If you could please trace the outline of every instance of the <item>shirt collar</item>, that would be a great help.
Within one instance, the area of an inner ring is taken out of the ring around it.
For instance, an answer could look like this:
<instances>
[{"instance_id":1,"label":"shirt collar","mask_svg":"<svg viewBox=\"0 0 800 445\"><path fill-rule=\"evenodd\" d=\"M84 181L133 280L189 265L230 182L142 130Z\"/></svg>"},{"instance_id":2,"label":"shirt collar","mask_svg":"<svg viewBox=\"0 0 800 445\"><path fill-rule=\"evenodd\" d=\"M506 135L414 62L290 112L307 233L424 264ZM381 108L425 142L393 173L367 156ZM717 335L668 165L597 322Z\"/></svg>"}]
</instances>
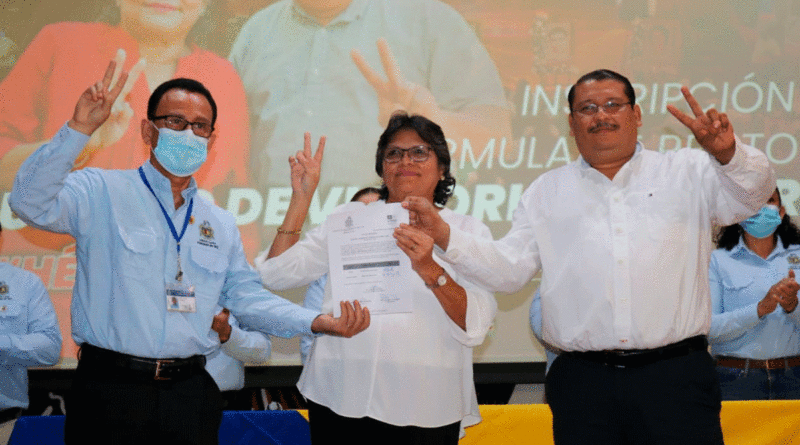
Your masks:
<instances>
[{"instance_id":1,"label":"shirt collar","mask_svg":"<svg viewBox=\"0 0 800 445\"><path fill-rule=\"evenodd\" d=\"M744 238L740 236L739 242L737 244L731 251L731 256L735 256L748 255L767 261L778 255L781 255L788 250L783 246L783 242L779 239L778 239L775 247L765 260L763 259L748 248L744 241Z\"/></svg>"},{"instance_id":2,"label":"shirt collar","mask_svg":"<svg viewBox=\"0 0 800 445\"><path fill-rule=\"evenodd\" d=\"M172 193L171 184L168 178L166 177L153 166L149 160L146 160L142 166L145 176L153 189L153 190L161 200L168 198L170 199L166 202L172 202ZM192 176L189 186L180 193L186 201L194 197L197 192L197 185L196 180Z\"/></svg>"},{"instance_id":3,"label":"shirt collar","mask_svg":"<svg viewBox=\"0 0 800 445\"><path fill-rule=\"evenodd\" d=\"M352 0L349 6L340 14L325 26L328 27L340 23L347 23L355 21L364 14L368 5L368 0ZM292 10L301 17L313 23L318 24L317 20L309 14L294 2L292 5Z\"/></svg>"}]
</instances>

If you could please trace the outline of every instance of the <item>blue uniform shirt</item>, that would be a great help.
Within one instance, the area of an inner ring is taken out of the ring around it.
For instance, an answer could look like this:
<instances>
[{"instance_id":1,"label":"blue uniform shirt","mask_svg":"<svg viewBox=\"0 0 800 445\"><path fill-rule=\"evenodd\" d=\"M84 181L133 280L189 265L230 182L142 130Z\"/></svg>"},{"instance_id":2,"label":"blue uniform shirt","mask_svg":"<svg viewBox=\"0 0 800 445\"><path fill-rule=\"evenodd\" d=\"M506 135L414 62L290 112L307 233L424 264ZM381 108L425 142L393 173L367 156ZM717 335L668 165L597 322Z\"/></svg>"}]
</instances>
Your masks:
<instances>
[{"instance_id":1,"label":"blue uniform shirt","mask_svg":"<svg viewBox=\"0 0 800 445\"><path fill-rule=\"evenodd\" d=\"M28 408L28 381L27 368L31 366L44 365L53 365L58 362L62 338L52 303L44 285L35 274L15 267L0 261L0 410L15 407Z\"/></svg>"},{"instance_id":2,"label":"blue uniform shirt","mask_svg":"<svg viewBox=\"0 0 800 445\"><path fill-rule=\"evenodd\" d=\"M177 250L175 241L157 201L142 181L137 170L109 170L89 168L71 172L73 162L89 138L65 125L48 144L43 145L27 159L18 172L9 202L13 210L27 223L42 229L72 235L76 240L76 275L71 308L74 341L142 357L175 358L210 353L219 346L218 337L210 329L217 304L230 309L243 325L273 335L288 337L311 332L310 325L319 312L307 310L264 289L257 274L246 260L239 232L232 215L199 196L195 182L182 192L186 203L174 210L170 182L147 161L143 166L144 174L178 230L182 227L190 198L194 201L191 221L181 242L181 262L185 283L195 286L197 311L193 313L167 311L166 284L174 282L177 270Z\"/></svg>"},{"instance_id":3,"label":"blue uniform shirt","mask_svg":"<svg viewBox=\"0 0 800 445\"><path fill-rule=\"evenodd\" d=\"M780 240L771 254L765 260L754 253L741 241L730 251L718 249L713 252L710 260L709 279L712 308L712 320L709 337L712 354L753 359L766 359L800 355L800 309L788 314L779 306L771 313L759 318L757 314L757 304L767 293L772 285L786 277L790 268L795 270L796 275L800 280L800 245L791 245L786 249Z\"/></svg>"}]
</instances>

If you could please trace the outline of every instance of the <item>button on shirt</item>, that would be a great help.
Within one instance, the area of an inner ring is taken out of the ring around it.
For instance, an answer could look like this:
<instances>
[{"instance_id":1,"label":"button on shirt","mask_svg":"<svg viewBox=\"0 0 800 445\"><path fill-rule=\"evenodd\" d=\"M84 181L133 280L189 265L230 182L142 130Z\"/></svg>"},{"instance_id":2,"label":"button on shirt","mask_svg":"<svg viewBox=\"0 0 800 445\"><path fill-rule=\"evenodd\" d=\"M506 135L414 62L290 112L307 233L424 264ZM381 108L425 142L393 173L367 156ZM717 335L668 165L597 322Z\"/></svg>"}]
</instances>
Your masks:
<instances>
[{"instance_id":1,"label":"button on shirt","mask_svg":"<svg viewBox=\"0 0 800 445\"><path fill-rule=\"evenodd\" d=\"M29 403L28 394L28 379L27 368L32 366L53 365L58 362L62 339L52 302L41 280L31 272L0 262L0 410L16 407L27 408Z\"/></svg>"},{"instance_id":2,"label":"button on shirt","mask_svg":"<svg viewBox=\"0 0 800 445\"><path fill-rule=\"evenodd\" d=\"M512 292L525 285L540 268L544 341L564 351L655 348L709 332L710 308L707 283L712 224L727 225L756 213L776 187L774 176L764 153L737 141L735 157L724 167L702 150L686 149L663 154L637 147L636 152L611 181L582 159L540 175L524 193L514 214L512 227L506 236L495 242L482 241L452 228L446 258L458 271L489 290Z\"/></svg>"},{"instance_id":3,"label":"button on shirt","mask_svg":"<svg viewBox=\"0 0 800 445\"><path fill-rule=\"evenodd\" d=\"M380 37L386 40L405 79L429 89L442 109L458 113L474 106L508 107L496 67L473 30L453 8L437 0L352 0L346 10L324 27L291 0L283 0L275 3L253 15L243 27L231 50L230 59L243 80L251 113L253 174L260 185L274 184L285 177L286 160L302 142L303 131L327 135L327 152L340 154L343 159L354 159L359 161L338 163L334 175L323 174L319 186L364 184L375 183L374 169L365 168L364 161L370 162L383 127L378 120L378 101L376 93L351 59L350 50L358 49L372 68L385 78L376 43Z\"/></svg>"},{"instance_id":4,"label":"button on shirt","mask_svg":"<svg viewBox=\"0 0 800 445\"><path fill-rule=\"evenodd\" d=\"M142 166L145 175L176 227L182 227L190 199L194 199L192 218L181 242L181 261L185 283L195 286L197 312L193 313L167 311L165 285L174 282L177 271L177 246L157 201L144 184L137 170L107 170L91 168L70 172L74 160L90 137L64 126L50 142L42 146L27 159L18 172L9 202L13 210L28 224L57 233L68 233L76 239L77 262L71 309L73 339L80 344L86 342L96 346L137 356L155 358L177 358L210 353L219 346L218 336L210 329L217 304L231 310L243 325L273 335L284 337L310 332L311 321L320 313L302 308L263 289L257 274L245 259L239 232L231 215L197 195L195 180L182 194L186 202L174 211L170 182L148 162Z\"/></svg>"},{"instance_id":5,"label":"button on shirt","mask_svg":"<svg viewBox=\"0 0 800 445\"><path fill-rule=\"evenodd\" d=\"M768 359L800 355L800 311L796 310L788 315L779 304L772 313L758 318L757 306L774 284L786 277L790 269L794 269L796 275L800 277L800 245L791 245L785 249L780 239L771 254L765 259L755 254L741 241L732 250L718 249L712 253L709 271L709 281L712 305L712 320L709 338L712 354L755 359Z\"/></svg>"}]
</instances>

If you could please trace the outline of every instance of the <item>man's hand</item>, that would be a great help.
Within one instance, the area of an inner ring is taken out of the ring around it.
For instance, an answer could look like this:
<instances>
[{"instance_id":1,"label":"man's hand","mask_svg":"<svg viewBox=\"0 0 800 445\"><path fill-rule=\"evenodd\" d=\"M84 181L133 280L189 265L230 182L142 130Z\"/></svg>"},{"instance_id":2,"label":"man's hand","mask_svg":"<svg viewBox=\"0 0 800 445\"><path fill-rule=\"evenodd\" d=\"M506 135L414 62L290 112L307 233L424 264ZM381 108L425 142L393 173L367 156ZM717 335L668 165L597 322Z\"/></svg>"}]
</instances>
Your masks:
<instances>
[{"instance_id":1,"label":"man's hand","mask_svg":"<svg viewBox=\"0 0 800 445\"><path fill-rule=\"evenodd\" d=\"M694 118L682 112L672 105L667 106L670 113L693 132L695 138L702 147L724 165L730 162L735 152L735 139L732 125L725 113L720 113L715 109L711 108L705 114L696 100L685 85L681 90L694 115Z\"/></svg>"},{"instance_id":2,"label":"man's hand","mask_svg":"<svg viewBox=\"0 0 800 445\"><path fill-rule=\"evenodd\" d=\"M370 84L377 94L379 107L378 122L381 126L385 126L394 112L401 110L405 111L409 114L417 114L422 115L435 122L440 120L439 115L440 109L432 93L424 87L405 80L393 55L385 39L381 38L377 41L377 45L382 65L387 76L386 80L371 67L358 50L351 51L351 57L354 62L364 77Z\"/></svg>"},{"instance_id":3,"label":"man's hand","mask_svg":"<svg viewBox=\"0 0 800 445\"><path fill-rule=\"evenodd\" d=\"M401 205L409 211L409 220L411 226L422 231L433 239L434 243L444 250L446 250L449 243L450 227L441 217L438 211L429 200L419 197L407 197Z\"/></svg>"},{"instance_id":4,"label":"man's hand","mask_svg":"<svg viewBox=\"0 0 800 445\"><path fill-rule=\"evenodd\" d=\"M321 166L326 140L325 136L320 137L316 151L312 156L311 147L311 136L307 131L304 135L304 150L296 152L296 155L289 158L289 162L291 170L291 183L293 194L310 202L319 182L321 171Z\"/></svg>"},{"instance_id":5,"label":"man's hand","mask_svg":"<svg viewBox=\"0 0 800 445\"><path fill-rule=\"evenodd\" d=\"M212 323L212 330L218 333L219 338L221 343L226 343L229 339L231 334L232 328L229 322L229 313L230 315L229 309L223 308L221 312L214 316Z\"/></svg>"},{"instance_id":6,"label":"man's hand","mask_svg":"<svg viewBox=\"0 0 800 445\"><path fill-rule=\"evenodd\" d=\"M89 160L94 153L119 141L129 128L130 121L134 114L132 109L127 101L127 97L146 66L146 59L141 58L131 69L121 92L114 102L109 118L94 132L81 153L75 161L75 167L79 168ZM112 79L112 84L116 85L126 58L125 50L119 49L115 58L115 70Z\"/></svg>"},{"instance_id":7,"label":"man's hand","mask_svg":"<svg viewBox=\"0 0 800 445\"><path fill-rule=\"evenodd\" d=\"M312 332L319 333L348 338L352 337L366 329L370 323L370 318L369 309L361 307L360 303L356 300L353 304L345 301L340 302L341 316L335 319L331 314L322 314L315 318L311 326Z\"/></svg>"},{"instance_id":8,"label":"man's hand","mask_svg":"<svg viewBox=\"0 0 800 445\"><path fill-rule=\"evenodd\" d=\"M112 82L116 65L113 59L109 64L102 80L95 83L84 91L77 102L73 116L68 125L75 130L87 135L94 133L108 118L114 103L121 93L129 74L123 70L116 82Z\"/></svg>"}]
</instances>

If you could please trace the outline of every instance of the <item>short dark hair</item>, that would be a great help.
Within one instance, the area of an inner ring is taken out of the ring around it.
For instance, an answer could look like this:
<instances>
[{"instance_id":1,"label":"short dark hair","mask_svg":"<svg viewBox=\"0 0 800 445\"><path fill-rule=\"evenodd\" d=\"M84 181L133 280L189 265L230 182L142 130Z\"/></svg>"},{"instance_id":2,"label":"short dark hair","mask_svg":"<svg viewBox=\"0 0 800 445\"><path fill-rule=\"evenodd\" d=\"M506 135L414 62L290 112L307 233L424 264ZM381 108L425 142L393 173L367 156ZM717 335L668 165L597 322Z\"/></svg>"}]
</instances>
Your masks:
<instances>
[{"instance_id":1,"label":"short dark hair","mask_svg":"<svg viewBox=\"0 0 800 445\"><path fill-rule=\"evenodd\" d=\"M800 244L800 230L791 220L787 213L782 219L780 224L773 235L778 240L780 240L785 249L792 245ZM728 226L722 227L715 238L717 248L721 248L729 251L733 249L739 242L744 233L743 227L739 224L734 224ZM779 205L782 205L782 199L778 188L774 191L778 193Z\"/></svg>"},{"instance_id":2,"label":"short dark hair","mask_svg":"<svg viewBox=\"0 0 800 445\"><path fill-rule=\"evenodd\" d=\"M175 89L185 90L191 93L197 93L202 95L207 99L211 106L212 110L212 127L214 126L217 116L217 106L209 90L201 83L193 79L183 78L176 78L167 81L158 86L153 92L148 100L147 117L151 120L155 118L157 108L163 96L169 91Z\"/></svg>"},{"instance_id":3,"label":"short dark hair","mask_svg":"<svg viewBox=\"0 0 800 445\"><path fill-rule=\"evenodd\" d=\"M570 89L568 93L568 101L570 109L570 113L572 115L575 96L575 90L577 86L583 83L591 81L614 80L623 84L624 88L624 92L632 108L633 108L636 99L634 90L632 85L628 78L614 71L606 69L599 69L582 75Z\"/></svg>"},{"instance_id":4,"label":"short dark hair","mask_svg":"<svg viewBox=\"0 0 800 445\"><path fill-rule=\"evenodd\" d=\"M390 119L385 130L380 137L376 154L376 161L375 166L377 174L382 177L383 169L383 160L386 149L396 134L402 130L409 129L414 130L422 140L429 144L437 157L438 165L443 168L443 179L439 180L434 191L434 203L440 206L444 206L452 195L455 187L456 181L450 172L450 165L451 161L449 149L443 132L440 126L423 116L419 115L409 115L404 112L396 112ZM380 199L384 200L388 199L389 193L388 189L384 183L380 189Z\"/></svg>"},{"instance_id":5,"label":"short dark hair","mask_svg":"<svg viewBox=\"0 0 800 445\"><path fill-rule=\"evenodd\" d=\"M366 187L357 191L353 196L349 202L356 202L360 200L364 196L370 194L375 194L380 196L381 190L375 187Z\"/></svg>"}]
</instances>

